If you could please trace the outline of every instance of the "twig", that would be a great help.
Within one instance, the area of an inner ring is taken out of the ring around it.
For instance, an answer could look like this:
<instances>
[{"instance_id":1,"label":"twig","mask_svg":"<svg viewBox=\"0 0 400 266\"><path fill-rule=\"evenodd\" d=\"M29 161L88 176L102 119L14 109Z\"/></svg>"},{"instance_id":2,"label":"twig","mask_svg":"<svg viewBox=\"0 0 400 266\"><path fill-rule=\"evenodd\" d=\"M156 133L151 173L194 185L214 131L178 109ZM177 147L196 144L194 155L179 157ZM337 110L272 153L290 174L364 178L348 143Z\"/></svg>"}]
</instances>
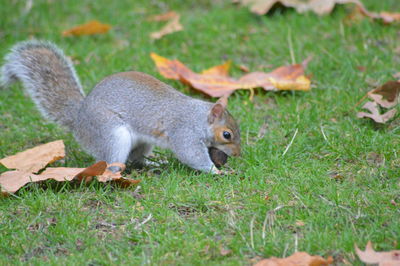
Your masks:
<instances>
[{"instance_id":1,"label":"twig","mask_svg":"<svg viewBox=\"0 0 400 266\"><path fill-rule=\"evenodd\" d=\"M325 141L329 144L329 142L327 138L323 129L323 126L322 125L320 126L321 132Z\"/></svg>"},{"instance_id":2,"label":"twig","mask_svg":"<svg viewBox=\"0 0 400 266\"><path fill-rule=\"evenodd\" d=\"M254 244L254 235L253 231L254 225L255 215L254 215L250 222L250 236L251 246L253 250L255 249Z\"/></svg>"},{"instance_id":3,"label":"twig","mask_svg":"<svg viewBox=\"0 0 400 266\"><path fill-rule=\"evenodd\" d=\"M143 221L135 226L134 229L137 230L141 227L146 223L152 219L152 214L150 213L148 217Z\"/></svg>"},{"instance_id":4,"label":"twig","mask_svg":"<svg viewBox=\"0 0 400 266\"><path fill-rule=\"evenodd\" d=\"M282 156L286 156L285 155L291 146L298 132L298 128L296 128L296 130L289 144L286 148L282 155Z\"/></svg>"},{"instance_id":5,"label":"twig","mask_svg":"<svg viewBox=\"0 0 400 266\"><path fill-rule=\"evenodd\" d=\"M327 199L320 195L319 196L320 198L325 201L328 205L340 208L348 212L352 215L355 216L353 212L348 208L338 204L335 204Z\"/></svg>"},{"instance_id":6,"label":"twig","mask_svg":"<svg viewBox=\"0 0 400 266\"><path fill-rule=\"evenodd\" d=\"M263 245L265 245L266 231L267 222L269 222L269 224L270 228L273 224L274 220L274 215L276 212L277 211L282 208L286 206L284 205L280 205L275 208L275 209L268 211L267 212L264 221L263 220L262 233ZM271 232L271 227L270 230Z\"/></svg>"},{"instance_id":7,"label":"twig","mask_svg":"<svg viewBox=\"0 0 400 266\"><path fill-rule=\"evenodd\" d=\"M249 145L249 128L247 128L246 133L246 145Z\"/></svg>"},{"instance_id":8,"label":"twig","mask_svg":"<svg viewBox=\"0 0 400 266\"><path fill-rule=\"evenodd\" d=\"M291 29L289 27L288 32L288 42L289 50L291 58L292 64L296 64L295 56L294 54L293 45L291 33Z\"/></svg>"},{"instance_id":9,"label":"twig","mask_svg":"<svg viewBox=\"0 0 400 266\"><path fill-rule=\"evenodd\" d=\"M244 236L237 226L234 220L235 218L235 213L231 210L229 210L229 214L228 223L231 227L237 231L245 243L248 248L253 250L249 244Z\"/></svg>"}]
</instances>

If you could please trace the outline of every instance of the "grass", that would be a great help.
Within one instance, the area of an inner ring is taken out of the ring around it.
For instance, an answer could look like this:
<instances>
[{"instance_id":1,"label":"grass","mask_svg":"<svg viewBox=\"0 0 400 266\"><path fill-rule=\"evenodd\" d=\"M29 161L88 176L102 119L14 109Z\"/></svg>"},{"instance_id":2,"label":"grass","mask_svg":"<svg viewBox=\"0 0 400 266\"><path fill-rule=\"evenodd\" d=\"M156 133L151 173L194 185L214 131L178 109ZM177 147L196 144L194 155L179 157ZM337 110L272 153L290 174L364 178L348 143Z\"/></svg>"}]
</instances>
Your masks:
<instances>
[{"instance_id":1,"label":"grass","mask_svg":"<svg viewBox=\"0 0 400 266\"><path fill-rule=\"evenodd\" d=\"M377 250L400 249L400 196L399 117L386 126L376 126L372 121L356 119L354 105L372 86L393 79L392 75L399 71L400 55L394 52L400 40L399 25L386 26L366 20L349 25L343 22L347 13L344 7L337 8L332 15L321 17L308 13L300 15L291 10L259 17L227 1L87 1L34 1L30 13L24 13L25 1L9 1L0 9L0 59L15 42L33 37L54 41L74 59L77 71L87 92L104 77L112 73L134 69L148 73L195 97L203 96L187 90L181 83L161 78L149 56L150 51L169 58L177 58L195 70L201 70L231 59L238 65L243 64L254 70L269 70L292 62L290 46L296 63L313 54L307 73L312 75L314 87L310 92L267 93L260 91L250 103L248 91L237 92L231 98L229 108L241 124L243 157L230 159L229 164L237 174L217 176L195 172L179 163L169 152L158 150L157 159L167 158L170 162L159 169L148 168L143 171L133 171L129 176L142 179L139 189L122 189L97 183L86 185L48 183L27 185L14 196L0 199L0 264L80 264L97 265L114 264L237 265L250 264L253 257L287 256L298 250L321 256L333 256L337 264L362 265L354 253L354 243L363 248L370 239ZM52 140L63 139L67 147L66 160L55 165L83 167L95 161L77 145L70 133L43 119L19 84L0 91L0 158ZM165 37L158 41L151 41L148 34L160 28L163 24L145 21L148 15L161 13L173 9L181 13L185 30ZM64 39L60 34L64 29L95 19L114 25L113 31L104 35ZM367 7L373 10L400 11L398 0L377 1L365 0ZM267 127L265 136L258 139L257 134L265 122ZM282 155L297 129L297 134L287 153ZM234 67L232 75L239 76L241 71ZM365 67L365 71L358 70L359 66Z\"/></svg>"}]
</instances>

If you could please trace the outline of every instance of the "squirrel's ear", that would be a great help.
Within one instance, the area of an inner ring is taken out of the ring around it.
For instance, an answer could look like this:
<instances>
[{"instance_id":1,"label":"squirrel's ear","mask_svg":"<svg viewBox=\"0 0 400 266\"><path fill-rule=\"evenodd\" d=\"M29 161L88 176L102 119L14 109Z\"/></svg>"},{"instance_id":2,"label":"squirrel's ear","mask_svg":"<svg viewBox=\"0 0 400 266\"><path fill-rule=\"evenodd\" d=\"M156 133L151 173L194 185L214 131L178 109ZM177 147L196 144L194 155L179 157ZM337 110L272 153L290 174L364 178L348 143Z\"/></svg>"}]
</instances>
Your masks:
<instances>
[{"instance_id":1,"label":"squirrel's ear","mask_svg":"<svg viewBox=\"0 0 400 266\"><path fill-rule=\"evenodd\" d=\"M214 121L219 119L223 117L222 116L224 112L227 105L227 97L221 97L212 107L209 114L208 120L210 124L213 123L214 123Z\"/></svg>"}]
</instances>

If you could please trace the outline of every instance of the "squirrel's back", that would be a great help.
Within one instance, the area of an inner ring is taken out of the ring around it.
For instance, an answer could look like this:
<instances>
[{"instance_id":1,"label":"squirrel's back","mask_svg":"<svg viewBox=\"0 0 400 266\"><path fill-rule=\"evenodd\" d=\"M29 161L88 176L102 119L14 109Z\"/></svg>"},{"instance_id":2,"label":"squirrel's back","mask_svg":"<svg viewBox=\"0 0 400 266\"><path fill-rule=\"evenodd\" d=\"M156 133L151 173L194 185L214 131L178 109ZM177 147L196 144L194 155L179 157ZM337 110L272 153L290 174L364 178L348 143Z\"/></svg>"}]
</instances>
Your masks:
<instances>
[{"instance_id":1,"label":"squirrel's back","mask_svg":"<svg viewBox=\"0 0 400 266\"><path fill-rule=\"evenodd\" d=\"M118 114L119 118L126 123L134 126L135 131L139 133L149 135L158 135L154 132L170 131L183 124L193 124L193 128L197 126L203 128L207 127L207 116L212 105L211 103L192 98L176 90L170 86L147 74L140 72L131 71L114 74L107 77L97 84L93 90L89 93L79 111L81 113L95 113L102 117L108 116L109 113ZM78 115L78 121L85 119L83 115Z\"/></svg>"},{"instance_id":2,"label":"squirrel's back","mask_svg":"<svg viewBox=\"0 0 400 266\"><path fill-rule=\"evenodd\" d=\"M17 80L21 81L42 114L46 117L60 124L70 128L76 115L79 103L83 100L84 96L81 85L70 60L65 56L63 52L50 42L32 40L19 43L12 48L10 53L6 55L4 64L1 70L1 80L3 87Z\"/></svg>"}]
</instances>

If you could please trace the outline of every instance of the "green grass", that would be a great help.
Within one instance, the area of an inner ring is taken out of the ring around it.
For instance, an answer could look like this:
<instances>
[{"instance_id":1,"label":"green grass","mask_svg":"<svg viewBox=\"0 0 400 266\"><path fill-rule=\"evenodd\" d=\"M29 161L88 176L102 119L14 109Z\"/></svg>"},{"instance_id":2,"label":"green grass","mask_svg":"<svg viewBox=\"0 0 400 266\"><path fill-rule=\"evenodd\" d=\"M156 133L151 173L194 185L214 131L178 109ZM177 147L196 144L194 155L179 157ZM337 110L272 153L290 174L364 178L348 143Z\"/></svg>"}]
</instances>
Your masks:
<instances>
[{"instance_id":1,"label":"green grass","mask_svg":"<svg viewBox=\"0 0 400 266\"><path fill-rule=\"evenodd\" d=\"M333 256L338 264L361 265L354 252L354 243L363 248L369 239L377 250L400 249L400 195L399 118L386 126L376 126L371 121L356 119L354 105L371 87L371 83L381 83L393 79L391 75L399 71L400 55L394 52L400 42L399 25L386 26L366 20L350 25L345 24L346 8L340 6L331 16L319 17L309 12L301 15L290 10L269 16L258 17L228 1L87 1L44 1L35 1L28 14L23 13L25 1L7 1L0 9L0 59L15 42L33 37L55 41L76 63L76 69L87 92L105 76L119 71L136 70L148 73L195 97L203 97L188 90L178 82L164 79L156 70L148 54L154 52L169 58L177 58L196 71L204 69L231 59L236 65L243 64L253 70L268 70L291 63L290 41L296 62L314 56L306 72L312 75L314 87L310 92L259 92L251 103L248 91L239 91L231 97L229 108L241 125L243 149L242 158L230 158L229 165L237 174L217 176L195 172L179 163L169 152L158 150L157 159L167 158L170 162L159 169L134 170L129 176L142 179L139 190L119 188L97 183L88 186L50 182L28 185L13 196L0 199L0 264L85 264L96 265L115 264L240 265L250 264L253 257L287 256L298 250L321 256ZM70 133L43 119L19 84L0 91L0 158L52 140L63 139L67 147L66 160L55 165L83 167L95 161L77 145ZM158 41L150 40L149 33L159 29L164 24L145 21L148 15L161 13L173 9L181 13L185 30L165 37ZM64 30L92 19L97 19L113 25L113 30L104 35L63 39L60 33ZM398 0L377 1L365 0L367 7L373 10L400 11ZM264 138L257 138L258 131L266 121L268 126ZM297 129L298 133L287 153L282 155ZM221 248L232 250L228 255L221 255ZM233 68L233 76L241 75L240 69ZM363 66L367 69L362 73L356 66ZM151 219L140 226L151 214Z\"/></svg>"}]
</instances>

